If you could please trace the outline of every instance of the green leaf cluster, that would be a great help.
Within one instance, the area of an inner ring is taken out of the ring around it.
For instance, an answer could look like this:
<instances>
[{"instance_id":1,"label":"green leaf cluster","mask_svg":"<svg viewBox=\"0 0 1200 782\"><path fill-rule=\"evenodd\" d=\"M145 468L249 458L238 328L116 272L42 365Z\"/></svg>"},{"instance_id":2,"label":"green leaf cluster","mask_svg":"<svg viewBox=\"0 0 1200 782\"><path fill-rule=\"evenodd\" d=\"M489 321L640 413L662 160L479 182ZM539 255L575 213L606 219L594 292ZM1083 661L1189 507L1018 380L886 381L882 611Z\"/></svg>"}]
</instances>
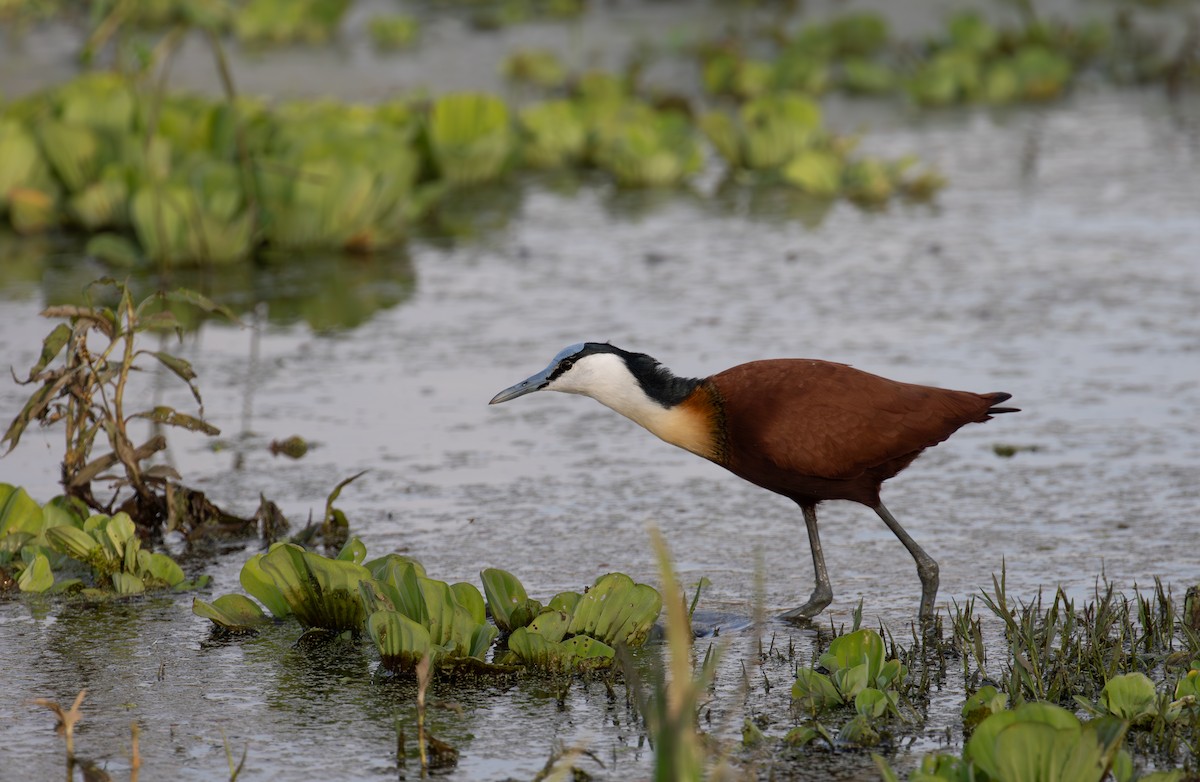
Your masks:
<instances>
[{"instance_id":1,"label":"green leaf cluster","mask_svg":"<svg viewBox=\"0 0 1200 782\"><path fill-rule=\"evenodd\" d=\"M424 128L431 159L440 178L451 186L467 186L497 179L506 168L514 151L515 137L507 105L498 97L482 93L453 93L442 96L432 103Z\"/></svg>"},{"instance_id":2,"label":"green leaf cluster","mask_svg":"<svg viewBox=\"0 0 1200 782\"><path fill-rule=\"evenodd\" d=\"M336 632L361 630L366 613L359 591L359 582L372 577L370 571L354 558L362 547L355 538L347 543L343 550L345 557L329 558L290 543L276 543L267 552L252 555L243 566L240 575L241 586L278 618L293 616L306 628L315 628ZM226 595L209 604L196 598L192 611L230 630L246 630L266 620L265 615L239 596Z\"/></svg>"},{"instance_id":3,"label":"green leaf cluster","mask_svg":"<svg viewBox=\"0 0 1200 782\"><path fill-rule=\"evenodd\" d=\"M945 182L934 172L909 173L914 160L909 158L892 161L853 156L854 140L833 135L824 128L820 108L812 98L796 92L776 92L748 100L733 113L717 110L702 115L699 121L702 130L733 172L747 172L764 180L783 182L817 198L847 197L865 205L882 205L898 194L916 200L929 199Z\"/></svg>"},{"instance_id":4,"label":"green leaf cluster","mask_svg":"<svg viewBox=\"0 0 1200 782\"><path fill-rule=\"evenodd\" d=\"M1131 760L1121 746L1132 723L1111 713L1084 722L1062 707L1044 702L1027 702L1011 710L999 710L982 720L963 748L961 756L937 754L926 756L919 767L908 776L911 782L1101 782L1111 772L1120 781L1135 779ZM1144 685L1131 679L1114 687L1111 702L1121 709L1141 701L1145 694ZM1137 777L1142 782L1174 782L1183 776L1179 771L1163 771ZM874 756L885 780L895 782L899 778L881 757Z\"/></svg>"},{"instance_id":5,"label":"green leaf cluster","mask_svg":"<svg viewBox=\"0 0 1200 782\"><path fill-rule=\"evenodd\" d=\"M246 632L271 619L295 618L301 625L334 633L366 633L376 645L384 669L409 674L426 655L438 666L480 672L508 672L519 666L548 671L586 670L610 666L618 643L633 646L643 644L663 604L657 591L622 574L604 575L585 593L560 592L546 606L528 597L516 577L491 568L480 573L487 599L477 587L464 582L451 584L429 578L419 562L393 553L365 563L366 549L357 539L349 540L335 559L284 542L266 552L250 556L239 575L243 589L258 602L239 594L220 596L210 603L196 598L192 612L229 631ZM502 631L508 636L508 651L488 665L487 654ZM486 620L489 606L495 624Z\"/></svg>"},{"instance_id":6,"label":"green leaf cluster","mask_svg":"<svg viewBox=\"0 0 1200 782\"><path fill-rule=\"evenodd\" d=\"M381 51L392 51L404 49L413 46L420 32L420 26L416 19L410 16L397 14L373 16L368 22L367 30L374 46Z\"/></svg>"},{"instance_id":7,"label":"green leaf cluster","mask_svg":"<svg viewBox=\"0 0 1200 782\"><path fill-rule=\"evenodd\" d=\"M877 743L880 737L873 724L881 718L902 716L899 709L900 688L908 671L898 659L886 659L884 641L876 631L864 628L834 639L827 650L819 659L819 665L829 673L822 673L814 668L802 667L797 670L797 678L791 687L794 706L814 719L831 710L852 703L855 714L839 731L838 739L845 744L865 746ZM823 728L818 725L799 733L790 734L789 742L802 744L822 735Z\"/></svg>"},{"instance_id":8,"label":"green leaf cluster","mask_svg":"<svg viewBox=\"0 0 1200 782\"><path fill-rule=\"evenodd\" d=\"M426 211L434 196L416 183L423 163L415 145L418 117L405 103L387 103L370 108L316 101L292 103L273 108L251 98L221 101L183 94L145 95L134 80L108 73L91 74L0 108L0 211L19 232L34 233L65 225L94 235L91 248L107 262L118 265L165 264L222 264L243 261L262 250L335 249L366 251L397 244L406 235L408 222Z\"/></svg>"},{"instance_id":9,"label":"green leaf cluster","mask_svg":"<svg viewBox=\"0 0 1200 782\"><path fill-rule=\"evenodd\" d=\"M495 626L487 623L484 600L477 588L464 582L452 584L428 578L420 564L393 554L369 564L375 580L360 583L361 598L369 611L367 629L379 652L384 667L395 672L409 672L427 655L444 667L469 661L478 671L499 632Z\"/></svg>"},{"instance_id":10,"label":"green leaf cluster","mask_svg":"<svg viewBox=\"0 0 1200 782\"><path fill-rule=\"evenodd\" d=\"M272 105L242 97L219 101L191 94L150 93L135 79L97 72L0 107L0 215L20 233L38 234L61 226L91 235L88 251L114 266L235 264L257 256L316 250L368 252L397 245L454 190L497 180L517 166L532 168L596 168L626 188L679 186L703 169L705 135L734 170L767 171L805 191L824 196L863 194L860 200L883 202L895 192L929 194L940 182L930 175L912 184L901 176L904 165L848 159L850 144L823 131L817 110L793 89L779 96L765 94L733 117L711 113L697 123L684 105L656 106L634 95L625 79L594 71L580 76L569 95L512 110L500 97L484 93L450 93L427 102L397 100L370 107L316 99ZM512 62L511 73L536 73L538 79L556 80L541 58Z\"/></svg>"},{"instance_id":11,"label":"green leaf cluster","mask_svg":"<svg viewBox=\"0 0 1200 782\"><path fill-rule=\"evenodd\" d=\"M891 89L894 82L891 72L874 60L888 43L888 24L878 13L861 12L841 15L826 23L805 25L794 36L783 40L775 57L749 56L745 47L728 45L709 48L701 52L703 85L710 94L731 96L741 100L749 100L774 92L798 92L816 96L838 86L860 92L883 92Z\"/></svg>"},{"instance_id":12,"label":"green leaf cluster","mask_svg":"<svg viewBox=\"0 0 1200 782\"><path fill-rule=\"evenodd\" d=\"M556 53L547 49L519 49L508 55L500 65L500 73L509 81L535 86L544 89L555 89L563 86L567 78L567 70Z\"/></svg>"},{"instance_id":13,"label":"green leaf cluster","mask_svg":"<svg viewBox=\"0 0 1200 782\"><path fill-rule=\"evenodd\" d=\"M323 43L333 36L350 4L350 0L249 0L239 5L232 19L234 33L239 40L250 43L269 44L296 43Z\"/></svg>"},{"instance_id":14,"label":"green leaf cluster","mask_svg":"<svg viewBox=\"0 0 1200 782\"><path fill-rule=\"evenodd\" d=\"M1141 672L1133 672L1111 676L1105 684L1096 704L1076 695L1075 700L1085 711L1097 716L1114 716L1128 723L1131 727L1154 734L1162 734L1175 727L1183 732L1200 728L1200 660L1195 660L1182 678L1176 682L1172 696L1166 692L1160 693L1151 679Z\"/></svg>"},{"instance_id":15,"label":"green leaf cluster","mask_svg":"<svg viewBox=\"0 0 1200 782\"><path fill-rule=\"evenodd\" d=\"M102 279L88 287L88 306L62 305L44 309L43 316L67 319L53 328L43 341L41 355L21 384L35 388L0 439L10 450L17 446L24 431L35 421L45 425L64 421L67 447L62 466L63 484L68 494L99 510L109 508L95 501L90 484L108 469L119 463L143 510L156 507L156 496L150 485L177 476L169 467L142 465L167 443L161 433L138 447L130 438L128 426L134 419L145 419L160 424L213 435L220 432L203 419L202 401L191 363L166 352L137 348L138 335L153 330L180 330L180 325L170 307L176 305L233 317L230 311L196 292L185 289L153 293L135 304L129 287L110 279ZM197 404L201 406L199 418L162 405L132 412L126 404L128 375L139 370L138 358L147 355L186 384ZM103 433L111 450L102 456L91 458L95 439ZM116 307L90 302L93 293L119 296Z\"/></svg>"},{"instance_id":16,"label":"green leaf cluster","mask_svg":"<svg viewBox=\"0 0 1200 782\"><path fill-rule=\"evenodd\" d=\"M709 94L747 101L777 92L800 92L814 97L830 90L869 95L904 94L918 106L945 106L969 102L995 105L1050 100L1060 97L1083 71L1097 71L1120 83L1156 80L1180 81L1185 69L1172 57L1166 37L1147 32L1130 13L1115 14L1112 22L1093 20L1081 24L1026 15L1023 24L1003 26L992 23L975 9L948 14L942 32L924 42L892 39L885 19L875 12L847 13L822 23L803 26L790 36L773 31L765 40L728 38L700 48L702 83Z\"/></svg>"},{"instance_id":17,"label":"green leaf cluster","mask_svg":"<svg viewBox=\"0 0 1200 782\"><path fill-rule=\"evenodd\" d=\"M928 106L939 106L965 102L1004 104L1020 101L1042 101L1057 98L1067 89L1075 75L1076 67L1071 57L1070 41L1057 37L1050 29L1034 24L1021 29L999 30L974 11L965 11L948 18L945 37L929 43L926 56L904 82L905 89L916 103Z\"/></svg>"},{"instance_id":18,"label":"green leaf cluster","mask_svg":"<svg viewBox=\"0 0 1200 782\"><path fill-rule=\"evenodd\" d=\"M697 133L688 118L676 111L656 109L640 101L630 100L609 112L597 112L592 115L597 121L591 131L591 158L598 167L614 177L618 185L629 188L673 187L696 174L702 167L703 159Z\"/></svg>"},{"instance_id":19,"label":"green leaf cluster","mask_svg":"<svg viewBox=\"0 0 1200 782\"><path fill-rule=\"evenodd\" d=\"M508 652L497 660L506 664L521 664L544 671L590 670L609 667L614 662L616 645L636 647L644 643L662 608L662 596L651 586L636 583L625 574L613 573L602 576L582 594L570 591L557 594L545 606L529 598L520 582L511 574L498 569L486 569L480 573L488 606L498 627L509 634L507 640Z\"/></svg>"},{"instance_id":20,"label":"green leaf cluster","mask_svg":"<svg viewBox=\"0 0 1200 782\"><path fill-rule=\"evenodd\" d=\"M89 515L81 503L61 497L39 506L23 489L0 483L0 570L9 570L21 592L56 593L80 591L87 596L132 595L155 589L190 590L207 583L207 577L188 582L182 569L169 555L144 549L130 516L124 513L109 516L101 514Z\"/></svg>"},{"instance_id":21,"label":"green leaf cluster","mask_svg":"<svg viewBox=\"0 0 1200 782\"><path fill-rule=\"evenodd\" d=\"M215 33L233 33L241 42L257 44L323 43L332 37L350 5L350 0L243 0L237 3L226 0L139 0L132 2L117 0L98 0L90 6L91 17L97 26L91 38L96 39L103 30L127 27L153 29L176 25L191 25ZM85 59L90 58L95 43L90 42L84 53Z\"/></svg>"}]
</instances>

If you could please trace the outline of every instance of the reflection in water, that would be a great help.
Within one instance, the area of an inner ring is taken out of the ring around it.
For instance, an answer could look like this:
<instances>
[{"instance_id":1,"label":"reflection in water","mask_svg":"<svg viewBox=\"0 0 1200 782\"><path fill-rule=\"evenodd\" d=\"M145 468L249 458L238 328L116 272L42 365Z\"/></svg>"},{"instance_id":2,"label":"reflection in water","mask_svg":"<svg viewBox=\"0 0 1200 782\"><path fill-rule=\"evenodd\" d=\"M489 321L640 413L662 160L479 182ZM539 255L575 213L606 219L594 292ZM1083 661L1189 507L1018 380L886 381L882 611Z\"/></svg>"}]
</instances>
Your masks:
<instances>
[{"instance_id":1,"label":"reflection in water","mask_svg":"<svg viewBox=\"0 0 1200 782\"><path fill-rule=\"evenodd\" d=\"M606 213L614 219L636 224L652 220L666 210L689 206L696 206L703 203L703 198L697 191L689 187L632 189L610 188L603 202Z\"/></svg>"},{"instance_id":2,"label":"reflection in water","mask_svg":"<svg viewBox=\"0 0 1200 782\"><path fill-rule=\"evenodd\" d=\"M439 199L429 217L430 225L421 232L424 238L447 241L489 239L508 228L513 221L521 215L525 197L525 183L522 179L490 183L471 188L459 188Z\"/></svg>"},{"instance_id":3,"label":"reflection in water","mask_svg":"<svg viewBox=\"0 0 1200 782\"><path fill-rule=\"evenodd\" d=\"M156 291L183 287L197 291L241 315L264 306L266 320L273 325L307 324L314 332L323 333L354 329L380 311L387 310L409 299L415 291L415 275L407 252L401 250L370 256L337 255L277 256L257 262L211 268L172 269L165 273L138 270L127 277L136 301ZM46 304L84 304L89 284L103 276L122 275L75 253L55 254L55 245L42 239L26 240L0 233L0 299L24 298L29 290L40 288ZM186 329L194 329L208 317L187 306L175 312Z\"/></svg>"},{"instance_id":4,"label":"reflection in water","mask_svg":"<svg viewBox=\"0 0 1200 782\"><path fill-rule=\"evenodd\" d=\"M740 215L754 221L774 225L784 225L798 222L811 231L819 228L835 203L835 199L814 196L790 186L769 184L747 185L732 176L727 176L720 183L709 204L710 210L716 215Z\"/></svg>"}]
</instances>

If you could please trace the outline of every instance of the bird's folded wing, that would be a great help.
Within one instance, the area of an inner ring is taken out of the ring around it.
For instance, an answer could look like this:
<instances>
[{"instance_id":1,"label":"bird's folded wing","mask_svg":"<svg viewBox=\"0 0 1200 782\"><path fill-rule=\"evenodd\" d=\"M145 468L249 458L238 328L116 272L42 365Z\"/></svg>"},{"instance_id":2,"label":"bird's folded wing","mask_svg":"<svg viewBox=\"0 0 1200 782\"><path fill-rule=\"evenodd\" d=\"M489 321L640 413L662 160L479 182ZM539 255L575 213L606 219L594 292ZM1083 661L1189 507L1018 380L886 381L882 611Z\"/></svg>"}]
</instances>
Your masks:
<instances>
[{"instance_id":1,"label":"bird's folded wing","mask_svg":"<svg viewBox=\"0 0 1200 782\"><path fill-rule=\"evenodd\" d=\"M897 382L839 364L806 360L774 360L743 365L716 377L724 399L727 425L740 446L785 472L829 479L853 479L868 470L939 443L967 422L984 419L987 403L980 395Z\"/></svg>"}]
</instances>

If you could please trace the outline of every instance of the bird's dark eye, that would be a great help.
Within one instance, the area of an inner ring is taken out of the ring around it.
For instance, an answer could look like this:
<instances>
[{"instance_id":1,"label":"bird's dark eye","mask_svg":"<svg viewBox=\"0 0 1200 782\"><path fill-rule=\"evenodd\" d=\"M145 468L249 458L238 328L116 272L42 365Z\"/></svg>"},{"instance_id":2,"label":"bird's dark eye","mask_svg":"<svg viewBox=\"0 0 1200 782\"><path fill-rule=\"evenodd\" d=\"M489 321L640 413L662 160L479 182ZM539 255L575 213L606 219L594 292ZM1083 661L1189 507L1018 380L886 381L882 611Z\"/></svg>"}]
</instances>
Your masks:
<instances>
[{"instance_id":1,"label":"bird's dark eye","mask_svg":"<svg viewBox=\"0 0 1200 782\"><path fill-rule=\"evenodd\" d=\"M572 368L575 362L575 358L567 358L561 361L559 366L560 372L566 372Z\"/></svg>"}]
</instances>

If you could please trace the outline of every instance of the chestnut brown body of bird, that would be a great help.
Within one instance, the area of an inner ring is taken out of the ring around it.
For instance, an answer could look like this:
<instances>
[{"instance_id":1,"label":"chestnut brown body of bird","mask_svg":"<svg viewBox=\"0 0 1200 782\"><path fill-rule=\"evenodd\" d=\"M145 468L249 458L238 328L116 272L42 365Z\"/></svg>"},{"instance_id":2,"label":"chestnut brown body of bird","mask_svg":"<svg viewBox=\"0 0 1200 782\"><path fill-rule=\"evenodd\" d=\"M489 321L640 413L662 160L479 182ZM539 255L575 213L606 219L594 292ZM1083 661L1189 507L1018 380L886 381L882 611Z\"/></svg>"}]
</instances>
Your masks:
<instances>
[{"instance_id":1,"label":"chestnut brown body of bird","mask_svg":"<svg viewBox=\"0 0 1200 782\"><path fill-rule=\"evenodd\" d=\"M925 449L942 442L967 423L988 421L996 405L1010 397L1003 393L980 394L897 382L841 364L816 360L780 359L745 363L704 379L695 394L709 396L711 408L725 440L715 461L746 480L805 505L828 500L849 500L873 507L879 502L881 483L902 471Z\"/></svg>"},{"instance_id":2,"label":"chestnut brown body of bird","mask_svg":"<svg viewBox=\"0 0 1200 782\"><path fill-rule=\"evenodd\" d=\"M662 439L713 461L747 481L795 501L804 513L817 584L808 602L781 615L788 620L810 619L831 603L832 595L817 527L816 506L826 500L850 500L872 508L913 556L923 588L919 611L922 620L932 617L938 584L938 565L906 532L880 500L881 484L910 465L923 450L944 441L965 424L986 421L998 413L1017 412L1016 408L998 407L1011 395L1001 392L979 394L894 381L837 363L810 359L777 359L749 362L701 379L676 377L651 357L602 343L582 343L565 348L543 371L495 395L493 405L545 388L590 396L635 421Z\"/></svg>"}]
</instances>

